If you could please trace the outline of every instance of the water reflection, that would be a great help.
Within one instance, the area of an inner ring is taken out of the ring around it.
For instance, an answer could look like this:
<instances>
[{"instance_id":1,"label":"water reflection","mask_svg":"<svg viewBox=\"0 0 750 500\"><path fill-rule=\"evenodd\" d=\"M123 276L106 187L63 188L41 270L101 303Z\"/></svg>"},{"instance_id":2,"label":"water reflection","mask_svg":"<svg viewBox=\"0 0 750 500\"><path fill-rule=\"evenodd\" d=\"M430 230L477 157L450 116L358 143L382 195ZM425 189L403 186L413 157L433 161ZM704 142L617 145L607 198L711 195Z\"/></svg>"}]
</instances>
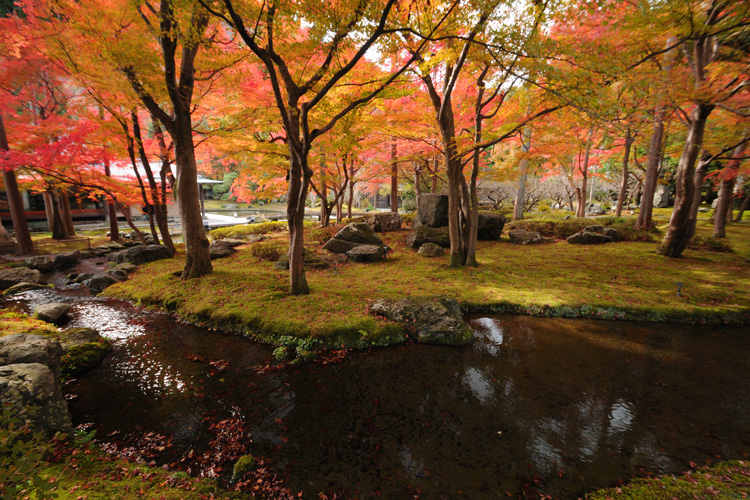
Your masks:
<instances>
[{"instance_id":1,"label":"water reflection","mask_svg":"<svg viewBox=\"0 0 750 500\"><path fill-rule=\"evenodd\" d=\"M690 461L703 463L721 458L740 458L750 450L750 368L745 361L750 353L750 342L742 330L722 330L720 336L705 328L513 317L472 320L480 338L473 345L462 348L410 345L353 354L340 365L307 365L262 373L254 369L272 362L270 349L239 338L176 323L166 316L141 313L124 304L98 300L76 302L74 324L95 326L118 340L115 352L100 368L68 386L77 397L70 402L76 423L93 421L101 436L116 430L126 434L148 431L171 435L174 446L162 461L175 461L192 448L199 454L207 450L208 423L233 416L243 419L253 435L252 454L268 457L293 490L304 492L306 498L317 498L321 491L337 492L347 498L409 498L419 489L423 498L478 499L537 497L541 493L568 499L634 474L679 472ZM226 368L218 372L212 362L226 362Z\"/></svg>"}]
</instances>

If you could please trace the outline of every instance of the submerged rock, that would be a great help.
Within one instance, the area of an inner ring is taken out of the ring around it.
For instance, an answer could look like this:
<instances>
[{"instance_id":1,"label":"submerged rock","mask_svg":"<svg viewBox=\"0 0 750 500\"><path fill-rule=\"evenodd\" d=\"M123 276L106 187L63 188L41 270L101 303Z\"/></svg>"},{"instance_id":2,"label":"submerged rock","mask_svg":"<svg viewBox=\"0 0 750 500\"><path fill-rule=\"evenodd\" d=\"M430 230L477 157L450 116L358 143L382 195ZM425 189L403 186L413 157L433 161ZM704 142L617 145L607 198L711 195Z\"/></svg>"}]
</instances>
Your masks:
<instances>
[{"instance_id":1,"label":"submerged rock","mask_svg":"<svg viewBox=\"0 0 750 500\"><path fill-rule=\"evenodd\" d=\"M461 345L473 341L473 330L463 321L461 311L456 299L444 297L430 297L428 298L406 298L398 300L388 299L378 299L370 305L370 312L375 315L382 316L402 324L410 337L420 342L427 343L453 345Z\"/></svg>"},{"instance_id":2,"label":"submerged rock","mask_svg":"<svg viewBox=\"0 0 750 500\"><path fill-rule=\"evenodd\" d=\"M120 282L125 280L123 278L111 272L105 272L96 274L90 278L87 282L83 282L95 293L99 293L108 287L115 283Z\"/></svg>"}]
</instances>

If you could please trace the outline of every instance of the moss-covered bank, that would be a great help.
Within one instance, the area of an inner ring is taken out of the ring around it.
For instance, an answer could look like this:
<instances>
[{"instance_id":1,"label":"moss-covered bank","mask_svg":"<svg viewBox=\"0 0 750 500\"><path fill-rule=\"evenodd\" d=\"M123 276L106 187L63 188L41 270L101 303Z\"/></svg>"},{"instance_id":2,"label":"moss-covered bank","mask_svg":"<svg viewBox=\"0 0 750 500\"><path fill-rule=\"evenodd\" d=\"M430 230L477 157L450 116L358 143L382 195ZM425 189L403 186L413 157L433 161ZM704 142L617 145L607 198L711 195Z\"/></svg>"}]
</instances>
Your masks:
<instances>
[{"instance_id":1,"label":"moss-covered bank","mask_svg":"<svg viewBox=\"0 0 750 500\"><path fill-rule=\"evenodd\" d=\"M313 293L300 297L287 296L288 275L253 255L251 243L230 258L214 261L214 274L185 282L174 275L182 268L184 255L142 266L128 281L108 288L106 294L173 313L187 321L238 332L279 346L303 338L316 348L355 347L390 344L404 340L401 326L369 315L368 304L376 298L397 298L437 294L457 298L466 312L527 314L547 316L679 322L701 324L746 324L750 319L750 269L747 244L750 228L736 224L730 227L730 241L736 248L735 254L688 248L682 259L671 259L655 254L656 243L628 242L594 246L571 245L563 241L542 246L518 246L505 242L480 242L478 252L479 268L448 268L448 256L426 260L404 245L408 231L384 234L385 241L394 251L383 264L341 264L330 269L308 271L307 278Z\"/></svg>"}]
</instances>

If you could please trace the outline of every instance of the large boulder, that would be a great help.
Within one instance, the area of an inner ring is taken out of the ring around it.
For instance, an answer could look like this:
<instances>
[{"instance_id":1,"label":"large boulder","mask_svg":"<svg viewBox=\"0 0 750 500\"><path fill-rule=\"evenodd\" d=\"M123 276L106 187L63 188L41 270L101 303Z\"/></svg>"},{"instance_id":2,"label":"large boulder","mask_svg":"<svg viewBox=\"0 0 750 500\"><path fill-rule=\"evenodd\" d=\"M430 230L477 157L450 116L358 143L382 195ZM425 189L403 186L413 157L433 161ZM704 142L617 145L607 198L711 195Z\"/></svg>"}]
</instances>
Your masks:
<instances>
[{"instance_id":1,"label":"large boulder","mask_svg":"<svg viewBox=\"0 0 750 500\"><path fill-rule=\"evenodd\" d=\"M406 245L413 249L417 249L426 243L433 243L445 248L450 248L450 238L448 226L442 227L432 227L424 225L421 225L414 228L412 232L406 237Z\"/></svg>"},{"instance_id":2,"label":"large boulder","mask_svg":"<svg viewBox=\"0 0 750 500\"><path fill-rule=\"evenodd\" d=\"M124 279L120 276L111 272L107 272L103 273L94 274L87 282L84 282L90 289L93 293L99 293L113 284L119 282L124 281Z\"/></svg>"},{"instance_id":3,"label":"large boulder","mask_svg":"<svg viewBox=\"0 0 750 500\"><path fill-rule=\"evenodd\" d=\"M173 257L174 251L163 245L137 245L108 255L108 260L117 264L128 262L137 265L162 259Z\"/></svg>"},{"instance_id":4,"label":"large boulder","mask_svg":"<svg viewBox=\"0 0 750 500\"><path fill-rule=\"evenodd\" d=\"M384 232L397 231L401 230L402 224L402 218L400 214L396 213L378 213L366 217L364 222L368 225L376 232Z\"/></svg>"},{"instance_id":5,"label":"large boulder","mask_svg":"<svg viewBox=\"0 0 750 500\"><path fill-rule=\"evenodd\" d=\"M670 201L670 191L668 186L662 184L658 184L655 189L653 203L653 207L658 208L668 208Z\"/></svg>"},{"instance_id":6,"label":"large boulder","mask_svg":"<svg viewBox=\"0 0 750 500\"><path fill-rule=\"evenodd\" d=\"M419 248L418 253L423 256L432 258L437 257L444 255L445 251L443 247L434 243L429 242L424 244Z\"/></svg>"},{"instance_id":7,"label":"large boulder","mask_svg":"<svg viewBox=\"0 0 750 500\"><path fill-rule=\"evenodd\" d=\"M0 290L4 290L20 283L40 283L41 277L41 273L37 270L24 267L19 267L17 268L12 268L0 270Z\"/></svg>"},{"instance_id":8,"label":"large boulder","mask_svg":"<svg viewBox=\"0 0 750 500\"><path fill-rule=\"evenodd\" d=\"M378 245L360 245L346 252L348 259L353 262L378 262L384 260L389 247Z\"/></svg>"},{"instance_id":9,"label":"large boulder","mask_svg":"<svg viewBox=\"0 0 750 500\"><path fill-rule=\"evenodd\" d=\"M232 242L228 242L224 240L218 240L211 243L209 247L210 258L213 260L228 257L237 252L235 246ZM246 242L242 242L239 244L243 244Z\"/></svg>"},{"instance_id":10,"label":"large boulder","mask_svg":"<svg viewBox=\"0 0 750 500\"><path fill-rule=\"evenodd\" d=\"M35 269L43 273L49 273L55 271L55 265L52 259L46 256L38 256L25 259L24 263L31 269Z\"/></svg>"},{"instance_id":11,"label":"large boulder","mask_svg":"<svg viewBox=\"0 0 750 500\"><path fill-rule=\"evenodd\" d=\"M8 407L14 412L20 412L30 406L37 408L32 412L24 412L22 416L34 429L43 433L48 437L52 437L56 432L72 432L72 425L66 402L63 398L59 381L55 375L47 366L37 363L18 363L0 366L0 402L4 408Z\"/></svg>"},{"instance_id":12,"label":"large boulder","mask_svg":"<svg viewBox=\"0 0 750 500\"><path fill-rule=\"evenodd\" d=\"M616 229L612 228L606 228L600 225L593 225L585 228L583 230L568 237L567 241L572 244L600 244L613 242L622 240L622 237Z\"/></svg>"},{"instance_id":13,"label":"large boulder","mask_svg":"<svg viewBox=\"0 0 750 500\"><path fill-rule=\"evenodd\" d=\"M333 253L347 254L357 247L365 245L385 248L384 242L373 230L367 223L351 223L343 228L323 246L323 249Z\"/></svg>"},{"instance_id":14,"label":"large boulder","mask_svg":"<svg viewBox=\"0 0 750 500\"><path fill-rule=\"evenodd\" d=\"M431 297L429 298L406 298L398 300L388 299L380 299L373 302L370 307L370 312L375 315L382 316L402 324L410 337L420 342L437 344L458 345L469 343L473 338L473 331L463 320L457 300L445 297Z\"/></svg>"},{"instance_id":15,"label":"large boulder","mask_svg":"<svg viewBox=\"0 0 750 500\"><path fill-rule=\"evenodd\" d=\"M528 231L521 229L517 229L509 231L509 237L512 243L524 245L534 244L549 243L554 241L553 239L544 237L538 232L532 231Z\"/></svg>"},{"instance_id":16,"label":"large boulder","mask_svg":"<svg viewBox=\"0 0 750 500\"><path fill-rule=\"evenodd\" d=\"M6 289L3 293L5 295L12 295L17 293L21 293L26 291L51 287L53 285L45 285L38 283L32 283L22 282L14 285Z\"/></svg>"},{"instance_id":17,"label":"large boulder","mask_svg":"<svg viewBox=\"0 0 750 500\"><path fill-rule=\"evenodd\" d=\"M79 251L72 251L58 254L54 257L53 261L56 268L60 269L64 269L72 267L76 265L81 259L81 255Z\"/></svg>"},{"instance_id":18,"label":"large boulder","mask_svg":"<svg viewBox=\"0 0 750 500\"><path fill-rule=\"evenodd\" d=\"M96 330L89 328L79 328L62 331L60 335L60 339L64 354L61 361L61 369L63 374L67 376L74 376L85 372L99 365L106 355L112 351L112 345L110 341L99 334Z\"/></svg>"},{"instance_id":19,"label":"large boulder","mask_svg":"<svg viewBox=\"0 0 750 500\"><path fill-rule=\"evenodd\" d=\"M478 231L477 236L478 240L491 241L499 240L506 221L506 217L500 214L484 213L480 212L478 215Z\"/></svg>"},{"instance_id":20,"label":"large boulder","mask_svg":"<svg viewBox=\"0 0 750 500\"><path fill-rule=\"evenodd\" d=\"M25 363L38 363L47 366L57 378L59 378L61 369L61 363L60 359L63 353L62 345L56 340L48 337L37 335L19 334L15 334L0 338L0 366L12 364Z\"/></svg>"},{"instance_id":21,"label":"large boulder","mask_svg":"<svg viewBox=\"0 0 750 500\"><path fill-rule=\"evenodd\" d=\"M43 321L50 323L57 323L63 319L67 314L70 308L70 305L66 303L49 303L47 304L43 304L38 306L35 311L35 317Z\"/></svg>"},{"instance_id":22,"label":"large boulder","mask_svg":"<svg viewBox=\"0 0 750 500\"><path fill-rule=\"evenodd\" d=\"M427 193L419 196L418 211L418 219L420 224L434 228L448 226L448 196L439 194Z\"/></svg>"},{"instance_id":23,"label":"large boulder","mask_svg":"<svg viewBox=\"0 0 750 500\"><path fill-rule=\"evenodd\" d=\"M586 206L585 211L585 216L599 216L607 214L605 210L600 204L593 204L593 203Z\"/></svg>"}]
</instances>

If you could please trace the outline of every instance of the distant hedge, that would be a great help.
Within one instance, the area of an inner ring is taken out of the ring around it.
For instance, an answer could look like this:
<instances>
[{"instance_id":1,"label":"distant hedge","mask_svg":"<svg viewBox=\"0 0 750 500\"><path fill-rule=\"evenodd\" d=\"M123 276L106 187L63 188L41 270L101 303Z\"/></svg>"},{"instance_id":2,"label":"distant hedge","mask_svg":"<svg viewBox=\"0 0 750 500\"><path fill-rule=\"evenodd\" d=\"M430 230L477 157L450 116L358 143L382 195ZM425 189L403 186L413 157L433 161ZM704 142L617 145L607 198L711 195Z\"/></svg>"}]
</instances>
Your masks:
<instances>
[{"instance_id":1,"label":"distant hedge","mask_svg":"<svg viewBox=\"0 0 750 500\"><path fill-rule=\"evenodd\" d=\"M567 219L551 216L544 216L513 221L508 225L508 229L521 229L538 232L544 236L560 239L565 239L591 225L600 225L613 228L619 231L626 241L639 241L652 242L654 234L659 234L659 230L634 229L636 218L609 217L591 218L582 218L572 217Z\"/></svg>"},{"instance_id":2,"label":"distant hedge","mask_svg":"<svg viewBox=\"0 0 750 500\"><path fill-rule=\"evenodd\" d=\"M264 234L278 232L282 232L288 230L288 223L285 221L271 221L267 222L251 224L245 224L214 229L208 233L212 240L228 238L242 238L250 235L259 234ZM308 228L317 227L316 223L309 221L304 221L304 227Z\"/></svg>"}]
</instances>

